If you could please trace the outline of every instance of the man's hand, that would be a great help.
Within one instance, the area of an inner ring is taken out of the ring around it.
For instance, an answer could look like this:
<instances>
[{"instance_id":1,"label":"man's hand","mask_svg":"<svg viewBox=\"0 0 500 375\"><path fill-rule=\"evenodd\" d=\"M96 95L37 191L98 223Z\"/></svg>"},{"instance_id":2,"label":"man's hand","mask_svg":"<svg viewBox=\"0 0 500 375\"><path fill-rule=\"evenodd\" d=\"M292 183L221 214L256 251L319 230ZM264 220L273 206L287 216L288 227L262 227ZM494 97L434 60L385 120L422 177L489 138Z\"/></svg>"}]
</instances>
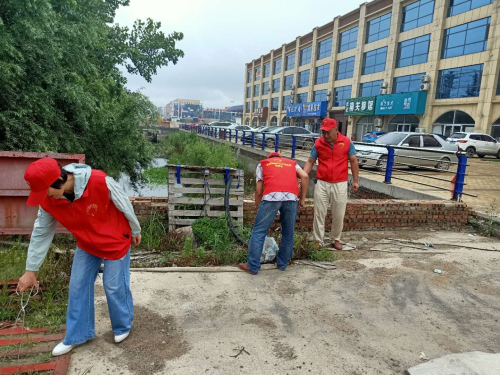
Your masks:
<instances>
[{"instance_id":1,"label":"man's hand","mask_svg":"<svg viewBox=\"0 0 500 375\"><path fill-rule=\"evenodd\" d=\"M139 246L141 242L142 237L139 233L139 235L135 237L132 237L132 244L135 246Z\"/></svg>"},{"instance_id":2,"label":"man's hand","mask_svg":"<svg viewBox=\"0 0 500 375\"><path fill-rule=\"evenodd\" d=\"M357 182L353 182L352 185L352 190L355 192L357 192L359 188L359 183Z\"/></svg>"},{"instance_id":3,"label":"man's hand","mask_svg":"<svg viewBox=\"0 0 500 375\"><path fill-rule=\"evenodd\" d=\"M299 207L301 207L301 208L305 207L305 199L300 199L299 202Z\"/></svg>"},{"instance_id":4,"label":"man's hand","mask_svg":"<svg viewBox=\"0 0 500 375\"><path fill-rule=\"evenodd\" d=\"M19 279L18 286L18 291L21 293L32 286L32 285L37 286L38 286L38 284L36 276L34 271L26 271L23 276Z\"/></svg>"}]
</instances>

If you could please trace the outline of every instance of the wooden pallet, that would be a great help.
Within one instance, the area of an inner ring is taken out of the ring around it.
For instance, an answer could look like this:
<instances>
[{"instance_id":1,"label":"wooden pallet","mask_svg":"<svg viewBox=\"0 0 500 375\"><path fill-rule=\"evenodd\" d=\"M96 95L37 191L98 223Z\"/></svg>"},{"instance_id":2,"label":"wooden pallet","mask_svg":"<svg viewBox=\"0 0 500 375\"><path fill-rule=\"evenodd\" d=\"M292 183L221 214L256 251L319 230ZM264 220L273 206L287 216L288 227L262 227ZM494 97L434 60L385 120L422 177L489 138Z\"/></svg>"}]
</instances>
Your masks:
<instances>
[{"instance_id":1,"label":"wooden pallet","mask_svg":"<svg viewBox=\"0 0 500 375\"><path fill-rule=\"evenodd\" d=\"M225 213L224 201L226 168L220 168L189 166L180 166L180 184L178 183L177 172L177 166L173 165L167 165L169 175L168 179L169 183L169 200L168 205L169 229L172 230L184 226L190 226L197 218L204 217L219 217ZM230 168L228 171L228 175L233 177L230 193L230 201L229 201L231 217L243 224L244 177L244 171ZM204 179L205 171L209 171L209 175ZM209 189L205 188L204 182L208 183Z\"/></svg>"}]
</instances>

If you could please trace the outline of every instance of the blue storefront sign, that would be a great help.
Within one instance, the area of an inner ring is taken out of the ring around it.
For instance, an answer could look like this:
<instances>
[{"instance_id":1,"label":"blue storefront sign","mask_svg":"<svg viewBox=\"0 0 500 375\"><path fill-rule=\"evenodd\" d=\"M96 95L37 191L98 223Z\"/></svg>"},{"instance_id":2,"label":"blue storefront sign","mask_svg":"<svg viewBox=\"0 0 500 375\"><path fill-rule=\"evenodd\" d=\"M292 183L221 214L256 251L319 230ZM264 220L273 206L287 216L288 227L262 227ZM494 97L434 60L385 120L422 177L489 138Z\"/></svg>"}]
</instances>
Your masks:
<instances>
[{"instance_id":1,"label":"blue storefront sign","mask_svg":"<svg viewBox=\"0 0 500 375\"><path fill-rule=\"evenodd\" d=\"M296 104L292 104L287 107L287 117L325 117L327 113L328 101L319 101L317 102L313 102Z\"/></svg>"},{"instance_id":2,"label":"blue storefront sign","mask_svg":"<svg viewBox=\"0 0 500 375\"><path fill-rule=\"evenodd\" d=\"M375 115L386 115L409 114L425 114L425 107L428 93L425 91L418 91L409 93L399 94L381 95L377 96L375 111Z\"/></svg>"}]
</instances>

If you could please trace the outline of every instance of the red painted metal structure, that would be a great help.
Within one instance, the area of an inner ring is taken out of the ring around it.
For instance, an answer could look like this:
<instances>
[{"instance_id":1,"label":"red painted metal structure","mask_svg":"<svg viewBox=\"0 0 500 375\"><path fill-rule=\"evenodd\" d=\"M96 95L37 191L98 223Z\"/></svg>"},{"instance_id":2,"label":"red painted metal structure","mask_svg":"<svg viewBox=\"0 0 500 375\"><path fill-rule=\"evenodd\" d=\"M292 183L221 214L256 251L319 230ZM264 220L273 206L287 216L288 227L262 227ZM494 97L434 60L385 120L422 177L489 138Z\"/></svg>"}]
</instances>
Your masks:
<instances>
[{"instance_id":1,"label":"red painted metal structure","mask_svg":"<svg viewBox=\"0 0 500 375\"><path fill-rule=\"evenodd\" d=\"M56 159L63 166L72 163L85 163L85 154L38 153L32 152L14 152L0 151L0 235L11 234L31 234L34 222L36 218L38 208L25 206L29 192L29 187L24 179L24 174L27 167L34 161L40 158L49 157ZM67 232L62 226L58 226L57 232Z\"/></svg>"}]
</instances>

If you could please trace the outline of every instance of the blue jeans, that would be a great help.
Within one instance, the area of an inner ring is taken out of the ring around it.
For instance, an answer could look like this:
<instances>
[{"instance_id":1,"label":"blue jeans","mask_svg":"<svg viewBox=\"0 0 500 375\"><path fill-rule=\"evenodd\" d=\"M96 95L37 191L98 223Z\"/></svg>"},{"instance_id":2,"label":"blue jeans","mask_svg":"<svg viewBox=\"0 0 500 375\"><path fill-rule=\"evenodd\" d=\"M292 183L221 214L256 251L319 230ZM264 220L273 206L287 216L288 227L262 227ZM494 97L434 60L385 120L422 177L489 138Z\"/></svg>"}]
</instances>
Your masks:
<instances>
[{"instance_id":1,"label":"blue jeans","mask_svg":"<svg viewBox=\"0 0 500 375\"><path fill-rule=\"evenodd\" d=\"M66 323L66 334L63 344L68 345L74 345L83 343L95 337L94 284L103 259L90 254L77 247L74 258L69 288L69 294ZM115 335L120 335L130 331L134 313L132 295L130 289L130 249L125 256L118 260L104 260L103 282L107 300L112 329Z\"/></svg>"},{"instance_id":2,"label":"blue jeans","mask_svg":"<svg viewBox=\"0 0 500 375\"><path fill-rule=\"evenodd\" d=\"M280 216L280 220L282 228L282 238L279 250L276 258L277 262L277 267L281 270L285 270L293 254L294 232L298 207L298 201L284 201L278 202L266 201L262 201L259 206L255 220L250 241L248 255L248 267L251 273L257 274L261 267L260 260L266 236L279 210Z\"/></svg>"}]
</instances>

